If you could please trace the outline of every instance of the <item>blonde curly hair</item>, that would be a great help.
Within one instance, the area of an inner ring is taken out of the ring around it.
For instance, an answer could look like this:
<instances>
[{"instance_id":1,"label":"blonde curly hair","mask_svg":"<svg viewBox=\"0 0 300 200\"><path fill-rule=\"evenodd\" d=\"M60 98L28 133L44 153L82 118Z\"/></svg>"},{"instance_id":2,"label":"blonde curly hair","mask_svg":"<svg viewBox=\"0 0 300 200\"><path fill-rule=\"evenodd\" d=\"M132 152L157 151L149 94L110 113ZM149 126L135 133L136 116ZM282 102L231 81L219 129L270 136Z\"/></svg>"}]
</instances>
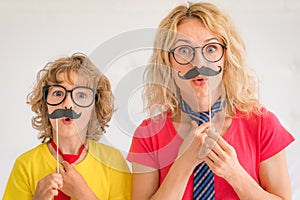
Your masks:
<instances>
[{"instance_id":1,"label":"blonde curly hair","mask_svg":"<svg viewBox=\"0 0 300 200\"><path fill-rule=\"evenodd\" d=\"M175 84L172 74L171 66L169 58L169 51L172 47L176 38L177 27L185 20L192 18L199 19L209 31L210 31L220 40L225 44L227 48L223 58L225 59L222 80L225 88L227 105L226 112L229 116L233 116L237 109L243 114L247 115L253 112L259 115L261 106L257 96L259 91L258 80L255 75L250 69L246 67L245 50L245 45L240 35L234 26L229 16L210 3L189 3L189 5L182 5L175 8L161 21L154 42L154 49L150 59L150 63L147 67L144 73L144 78L146 82L146 86L143 92L143 98L145 105L145 110L151 113L151 108L155 105L163 105L164 109L170 111L173 116L178 111L179 107L178 99L179 95L179 90Z\"/></svg>"},{"instance_id":2,"label":"blonde curly hair","mask_svg":"<svg viewBox=\"0 0 300 200\"><path fill-rule=\"evenodd\" d=\"M106 76L101 73L94 65L87 56L81 53L76 53L71 56L58 59L53 62L49 62L43 69L38 72L36 85L34 86L33 90L27 97L27 102L31 107L32 111L37 114L32 119L32 125L36 130L40 131L38 138L43 142L41 143L47 142L51 139L53 130L48 117L47 116L47 106L43 99L42 87L46 85L55 84L59 84L59 80L57 78L60 73L66 73L68 81L71 83L70 74L74 72L87 81L87 86L89 87L96 88L97 92L95 102L95 109L89 122L88 133L87 137L94 140L99 140L101 134L105 133L105 128L108 127L108 123L111 119L114 109L113 101L114 99L111 89L110 83Z\"/></svg>"}]
</instances>

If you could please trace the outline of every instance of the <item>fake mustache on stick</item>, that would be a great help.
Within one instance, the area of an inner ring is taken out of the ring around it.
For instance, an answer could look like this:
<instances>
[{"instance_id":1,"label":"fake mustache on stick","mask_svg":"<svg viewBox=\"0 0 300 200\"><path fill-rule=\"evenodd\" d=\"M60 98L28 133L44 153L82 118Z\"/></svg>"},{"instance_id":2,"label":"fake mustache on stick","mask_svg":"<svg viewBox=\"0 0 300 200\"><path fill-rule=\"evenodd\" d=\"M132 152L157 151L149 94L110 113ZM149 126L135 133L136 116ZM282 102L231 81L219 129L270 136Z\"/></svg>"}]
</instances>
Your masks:
<instances>
[{"instance_id":1,"label":"fake mustache on stick","mask_svg":"<svg viewBox=\"0 0 300 200\"><path fill-rule=\"evenodd\" d=\"M52 119L55 119L64 117L72 119L76 119L80 117L81 115L81 113L77 113L71 109L56 109L56 110L49 114L47 114L48 117Z\"/></svg>"},{"instance_id":2,"label":"fake mustache on stick","mask_svg":"<svg viewBox=\"0 0 300 200\"><path fill-rule=\"evenodd\" d=\"M222 67L220 66L218 66L219 70L217 71L214 70L208 67L202 66L204 67L198 68L197 66L193 68L186 73L187 74L181 75L181 73L180 75L181 71L178 71L178 74L179 78L187 80L190 79L194 79L192 78L199 76L197 75L210 76L215 76L221 73L222 71Z\"/></svg>"}]
</instances>

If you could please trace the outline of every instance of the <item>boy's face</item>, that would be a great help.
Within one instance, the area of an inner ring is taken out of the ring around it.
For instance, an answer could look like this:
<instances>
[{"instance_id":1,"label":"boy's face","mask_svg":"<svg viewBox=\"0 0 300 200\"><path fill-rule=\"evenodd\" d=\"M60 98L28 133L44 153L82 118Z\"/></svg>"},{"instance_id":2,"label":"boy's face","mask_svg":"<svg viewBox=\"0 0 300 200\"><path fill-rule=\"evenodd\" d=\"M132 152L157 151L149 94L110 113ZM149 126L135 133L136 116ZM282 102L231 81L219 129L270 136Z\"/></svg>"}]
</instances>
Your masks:
<instances>
[{"instance_id":1,"label":"boy's face","mask_svg":"<svg viewBox=\"0 0 300 200\"><path fill-rule=\"evenodd\" d=\"M50 122L54 131L56 131L57 126L58 128L59 137L71 137L78 136L79 133L83 138L86 134L87 130L89 121L90 121L91 115L95 105L94 101L89 100L94 97L89 89L84 88L80 88L73 90L72 95L73 93L73 100L70 92L65 92L64 88L67 90L71 90L78 86L87 86L81 81L77 80L78 76L76 72L72 71L71 70L70 75L71 83L66 80L67 74L63 73L58 74L57 79L60 86L51 88L48 92L47 99L52 100L56 98L61 98L61 95L66 95L64 101L57 105L47 105L48 110L48 114L52 115L51 114L58 109L62 109L64 110L68 109L70 112L74 111L78 116L73 119L70 117L60 117L56 119L52 119L50 117ZM81 107L75 104L74 100L81 105L91 105L87 107ZM84 104L87 98L89 102L92 102L92 104L88 103ZM56 134L53 133L54 138ZM56 125L56 120L58 124Z\"/></svg>"}]
</instances>

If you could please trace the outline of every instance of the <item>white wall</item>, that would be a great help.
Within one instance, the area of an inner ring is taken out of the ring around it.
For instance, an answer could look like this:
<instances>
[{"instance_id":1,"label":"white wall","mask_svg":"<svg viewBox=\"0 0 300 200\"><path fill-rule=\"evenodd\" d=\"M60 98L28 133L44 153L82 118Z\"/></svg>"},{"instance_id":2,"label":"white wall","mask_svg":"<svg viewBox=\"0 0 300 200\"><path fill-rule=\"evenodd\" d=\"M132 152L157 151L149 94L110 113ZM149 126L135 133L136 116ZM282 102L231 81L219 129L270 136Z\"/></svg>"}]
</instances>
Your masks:
<instances>
[{"instance_id":1,"label":"white wall","mask_svg":"<svg viewBox=\"0 0 300 200\"><path fill-rule=\"evenodd\" d=\"M7 179L15 159L20 154L38 144L37 133L31 126L31 118L33 114L26 104L26 96L30 91L33 85L37 71L43 67L47 62L62 56L70 55L74 52L79 51L89 55L94 55L105 44L111 44L115 39L129 31L136 33L145 28L156 28L161 19L175 6L185 1L177 0L153 0L149 1L131 0L100 1L94 0L79 1L55 0L48 1L44 0L10 1L0 0L0 44L1 72L0 87L1 91L0 106L1 116L0 167L0 198L3 193ZM300 177L299 173L300 164L299 155L300 145L298 139L300 134L298 124L300 117L300 109L297 103L300 99L299 91L300 63L300 2L296 0L229 0L225 1L215 0L216 4L225 9L233 18L245 39L249 55L248 59L251 66L255 68L261 78L261 100L267 107L277 115L284 126L296 137L296 141L287 149L287 157L293 190L293 199L300 199ZM140 99L138 98L139 90L130 94L128 109L132 109L129 114L131 126L125 127L116 120L112 120L106 141L120 148L125 154L131 139L128 130L133 129L142 119ZM109 63L109 68L100 65L101 70L105 68L115 90L120 86L124 76L129 73L134 74L135 67L145 65L150 51L145 49L128 53L125 48L124 53L128 56L121 55ZM101 59L95 57L96 64L101 64ZM122 108L115 115L122 114Z\"/></svg>"}]
</instances>

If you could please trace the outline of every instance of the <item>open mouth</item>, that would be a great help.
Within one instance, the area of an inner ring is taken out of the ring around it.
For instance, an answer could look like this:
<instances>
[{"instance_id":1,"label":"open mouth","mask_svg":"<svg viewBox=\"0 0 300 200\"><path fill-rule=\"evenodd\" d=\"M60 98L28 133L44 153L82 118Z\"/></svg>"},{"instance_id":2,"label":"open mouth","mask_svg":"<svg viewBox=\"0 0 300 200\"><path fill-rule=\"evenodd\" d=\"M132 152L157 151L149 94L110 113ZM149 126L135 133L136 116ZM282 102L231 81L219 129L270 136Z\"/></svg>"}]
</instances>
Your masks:
<instances>
[{"instance_id":1,"label":"open mouth","mask_svg":"<svg viewBox=\"0 0 300 200\"><path fill-rule=\"evenodd\" d=\"M62 120L64 124L69 125L74 121L70 118L65 118Z\"/></svg>"},{"instance_id":2,"label":"open mouth","mask_svg":"<svg viewBox=\"0 0 300 200\"><path fill-rule=\"evenodd\" d=\"M202 86L206 84L206 79L202 77L198 77L198 78L193 79L193 83L197 86Z\"/></svg>"}]
</instances>

